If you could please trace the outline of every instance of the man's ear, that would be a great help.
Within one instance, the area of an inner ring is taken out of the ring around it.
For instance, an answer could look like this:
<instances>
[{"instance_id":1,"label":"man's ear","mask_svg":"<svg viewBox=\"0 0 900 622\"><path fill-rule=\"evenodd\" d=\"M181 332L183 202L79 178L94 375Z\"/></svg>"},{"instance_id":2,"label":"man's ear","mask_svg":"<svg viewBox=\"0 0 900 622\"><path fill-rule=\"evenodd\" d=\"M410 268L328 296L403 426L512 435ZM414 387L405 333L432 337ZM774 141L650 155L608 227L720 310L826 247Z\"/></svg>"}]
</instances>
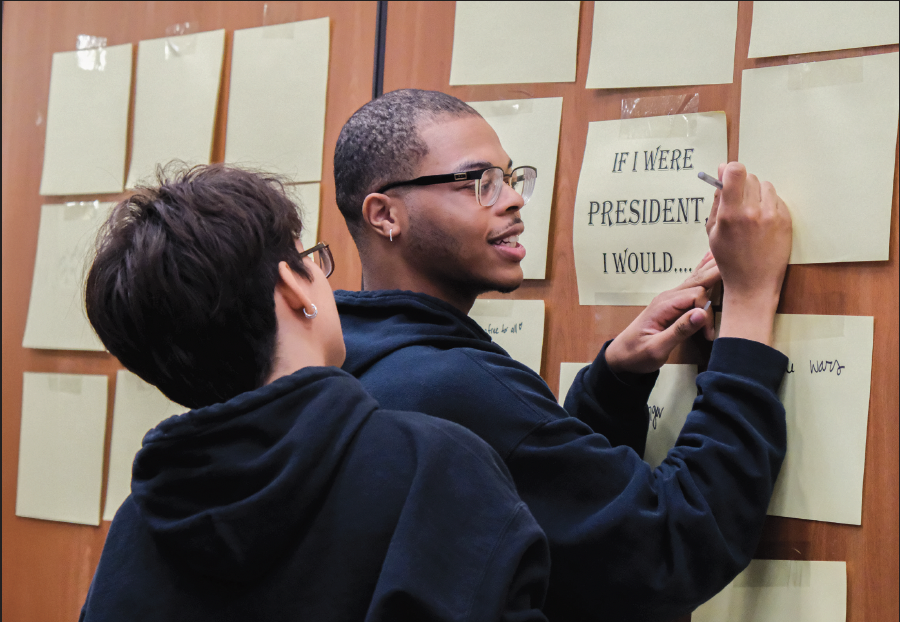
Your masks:
<instances>
[{"instance_id":1,"label":"man's ear","mask_svg":"<svg viewBox=\"0 0 900 622\"><path fill-rule=\"evenodd\" d=\"M366 227L386 240L391 240L402 234L405 224L405 206L398 199L379 193L373 193L366 196L362 206L362 217Z\"/></svg>"},{"instance_id":2,"label":"man's ear","mask_svg":"<svg viewBox=\"0 0 900 622\"><path fill-rule=\"evenodd\" d=\"M284 260L278 263L278 280L276 283L276 289L282 296L287 303L293 310L298 312L302 309L312 310L313 302L309 296L308 290L311 284L303 277L294 272Z\"/></svg>"}]
</instances>

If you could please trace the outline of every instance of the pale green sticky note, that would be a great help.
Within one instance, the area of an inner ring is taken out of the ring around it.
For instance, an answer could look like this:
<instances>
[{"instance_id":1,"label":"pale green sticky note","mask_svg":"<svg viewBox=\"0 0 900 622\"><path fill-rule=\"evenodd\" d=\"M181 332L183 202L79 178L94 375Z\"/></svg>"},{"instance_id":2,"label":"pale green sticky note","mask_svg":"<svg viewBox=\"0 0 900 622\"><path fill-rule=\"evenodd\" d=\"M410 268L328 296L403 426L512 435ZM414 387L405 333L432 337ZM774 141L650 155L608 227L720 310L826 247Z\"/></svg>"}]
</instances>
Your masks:
<instances>
[{"instance_id":1,"label":"pale green sticky note","mask_svg":"<svg viewBox=\"0 0 900 622\"><path fill-rule=\"evenodd\" d=\"M768 511L770 515L861 525L862 494L875 320L871 317L799 315L779 315L775 318L773 346L789 358L788 370L779 392L786 411L788 446L786 456L775 487Z\"/></svg>"},{"instance_id":2,"label":"pale green sticky note","mask_svg":"<svg viewBox=\"0 0 900 622\"><path fill-rule=\"evenodd\" d=\"M144 435L166 418L187 412L186 408L169 400L155 387L147 383L131 372L124 370L118 370L116 378L116 384L107 489L103 515L103 520L111 521L121 504L130 493L132 470L135 454L140 450Z\"/></svg>"},{"instance_id":3,"label":"pale green sticky note","mask_svg":"<svg viewBox=\"0 0 900 622\"><path fill-rule=\"evenodd\" d=\"M591 363L581 363L561 362L558 400L560 404L564 404L566 396L574 381L576 376L580 370Z\"/></svg>"},{"instance_id":4,"label":"pale green sticky note","mask_svg":"<svg viewBox=\"0 0 900 622\"><path fill-rule=\"evenodd\" d=\"M752 560L747 568L732 581L727 587L692 613L690 622L845 622L847 611L847 586L846 563L841 561Z\"/></svg>"},{"instance_id":5,"label":"pale green sticky note","mask_svg":"<svg viewBox=\"0 0 900 622\"><path fill-rule=\"evenodd\" d=\"M90 350L101 351L105 349L87 320L84 308L84 282L90 263L98 231L109 215L113 203L82 202L70 204L42 206L36 258L23 342L23 347L68 350Z\"/></svg>"},{"instance_id":6,"label":"pale green sticky note","mask_svg":"<svg viewBox=\"0 0 900 622\"><path fill-rule=\"evenodd\" d=\"M733 77L738 1L704 2L631 2L599 1L594 3L594 14L590 60L586 88L621 88L732 83Z\"/></svg>"},{"instance_id":7,"label":"pale green sticky note","mask_svg":"<svg viewBox=\"0 0 900 622\"><path fill-rule=\"evenodd\" d=\"M111 47L55 53L52 60L43 168L40 195L61 195L112 193L122 191L125 168L126 140L132 69L132 44L125 44Z\"/></svg>"},{"instance_id":8,"label":"pale green sticky note","mask_svg":"<svg viewBox=\"0 0 900 622\"><path fill-rule=\"evenodd\" d=\"M175 158L189 164L206 164L210 161L223 58L225 30L207 32L141 41L138 50L132 157L126 186L132 188L141 181L152 183L157 165L164 165Z\"/></svg>"},{"instance_id":9,"label":"pale green sticky note","mask_svg":"<svg viewBox=\"0 0 900 622\"><path fill-rule=\"evenodd\" d=\"M16 497L16 515L31 518L95 525L100 523L100 503L106 422L107 394L107 376L25 372L23 384L23 396Z\"/></svg>"},{"instance_id":10,"label":"pale green sticky note","mask_svg":"<svg viewBox=\"0 0 900 622\"><path fill-rule=\"evenodd\" d=\"M890 223L900 96L900 67L896 53L744 70L741 100L739 160L760 179L770 181L791 212L793 228L792 264L888 260Z\"/></svg>"},{"instance_id":11,"label":"pale green sticky note","mask_svg":"<svg viewBox=\"0 0 900 622\"><path fill-rule=\"evenodd\" d=\"M801 2L782 0L775 1L757 0L753 4L751 33L749 51L749 58L785 55L893 44L900 42L900 4L894 0L845 2L805 0Z\"/></svg>"},{"instance_id":12,"label":"pale green sticky note","mask_svg":"<svg viewBox=\"0 0 900 622\"><path fill-rule=\"evenodd\" d=\"M540 375L545 315L545 305L543 300L477 299L468 315L490 335L492 340L509 353L512 358L526 365Z\"/></svg>"},{"instance_id":13,"label":"pale green sticky note","mask_svg":"<svg viewBox=\"0 0 900 622\"><path fill-rule=\"evenodd\" d=\"M533 196L520 213L526 227L518 242L526 248L526 255L521 264L525 279L545 279L546 269L549 229L561 123L562 102L560 98L548 98L483 102L469 102L488 122L496 132L502 145L513 161L513 167L528 165L537 168L537 178Z\"/></svg>"},{"instance_id":14,"label":"pale green sticky note","mask_svg":"<svg viewBox=\"0 0 900 622\"><path fill-rule=\"evenodd\" d=\"M696 178L699 171L715 173L719 163L727 161L726 116L721 111L593 122L589 124L585 153L576 195L573 224L574 256L580 305L646 305L658 294L682 283L708 250L708 238L705 225L712 206L715 189Z\"/></svg>"},{"instance_id":15,"label":"pale green sticky note","mask_svg":"<svg viewBox=\"0 0 900 622\"><path fill-rule=\"evenodd\" d=\"M235 31L232 61L225 157L225 162L280 174L295 182L321 181L322 172L325 114L329 59L329 17L318 19Z\"/></svg>"},{"instance_id":16,"label":"pale green sticky note","mask_svg":"<svg viewBox=\"0 0 900 622\"><path fill-rule=\"evenodd\" d=\"M650 412L650 425L648 430L644 460L654 468L660 465L675 444L697 395L696 380L698 371L696 365L688 364L665 364L660 369L660 373L648 399L648 405Z\"/></svg>"},{"instance_id":17,"label":"pale green sticky note","mask_svg":"<svg viewBox=\"0 0 900 622\"><path fill-rule=\"evenodd\" d=\"M300 214L302 226L301 237L301 243L304 249L309 249L318 242L318 226L320 218L320 205L321 183L307 183L305 184L293 184L285 186L285 191L297 207Z\"/></svg>"},{"instance_id":18,"label":"pale green sticky note","mask_svg":"<svg viewBox=\"0 0 900 622\"><path fill-rule=\"evenodd\" d=\"M449 85L560 82L575 82L580 2L570 1L497 2L478 1L457 1L456 5L453 47Z\"/></svg>"}]
</instances>

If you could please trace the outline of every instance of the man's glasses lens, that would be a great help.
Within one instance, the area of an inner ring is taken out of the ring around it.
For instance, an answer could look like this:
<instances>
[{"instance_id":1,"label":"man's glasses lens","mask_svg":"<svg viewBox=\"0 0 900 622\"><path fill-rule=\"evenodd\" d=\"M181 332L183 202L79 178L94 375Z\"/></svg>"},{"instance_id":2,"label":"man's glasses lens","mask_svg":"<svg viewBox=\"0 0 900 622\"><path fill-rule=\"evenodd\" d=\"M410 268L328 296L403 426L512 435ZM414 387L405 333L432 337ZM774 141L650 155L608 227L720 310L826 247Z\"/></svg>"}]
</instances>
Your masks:
<instances>
[{"instance_id":1,"label":"man's glasses lens","mask_svg":"<svg viewBox=\"0 0 900 622\"><path fill-rule=\"evenodd\" d=\"M334 269L334 261L330 250L328 244L324 243L320 243L299 254L301 258L305 257L309 255L314 262L320 267L326 277L330 277Z\"/></svg>"},{"instance_id":2,"label":"man's glasses lens","mask_svg":"<svg viewBox=\"0 0 900 622\"><path fill-rule=\"evenodd\" d=\"M495 204L500 195L505 176L500 168L495 167L485 170L478 185L478 201L482 206L489 207ZM525 204L532 197L536 178L536 169L529 166L515 168L509 177L509 185L523 197Z\"/></svg>"}]
</instances>

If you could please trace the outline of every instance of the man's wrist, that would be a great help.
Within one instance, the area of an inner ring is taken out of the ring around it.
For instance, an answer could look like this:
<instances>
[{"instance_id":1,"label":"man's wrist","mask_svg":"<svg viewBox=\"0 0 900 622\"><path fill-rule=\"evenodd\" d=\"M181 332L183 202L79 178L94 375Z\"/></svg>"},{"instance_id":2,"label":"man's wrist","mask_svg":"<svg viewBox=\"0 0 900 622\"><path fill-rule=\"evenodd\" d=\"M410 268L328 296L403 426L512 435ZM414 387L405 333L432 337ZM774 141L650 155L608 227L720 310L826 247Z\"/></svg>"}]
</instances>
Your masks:
<instances>
[{"instance_id":1,"label":"man's wrist","mask_svg":"<svg viewBox=\"0 0 900 622\"><path fill-rule=\"evenodd\" d=\"M772 344L772 333L775 314L779 300L778 294L759 294L747 295L731 292L726 289L723 295L721 322L718 337L734 337L752 340L768 345Z\"/></svg>"}]
</instances>

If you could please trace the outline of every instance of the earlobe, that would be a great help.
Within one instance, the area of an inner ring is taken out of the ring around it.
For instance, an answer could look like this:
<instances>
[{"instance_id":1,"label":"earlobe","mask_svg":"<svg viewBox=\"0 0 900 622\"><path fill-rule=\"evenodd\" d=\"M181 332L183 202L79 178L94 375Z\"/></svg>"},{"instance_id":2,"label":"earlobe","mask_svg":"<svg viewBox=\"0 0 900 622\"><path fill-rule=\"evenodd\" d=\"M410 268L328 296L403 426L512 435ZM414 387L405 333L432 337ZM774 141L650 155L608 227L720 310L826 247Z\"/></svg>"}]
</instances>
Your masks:
<instances>
[{"instance_id":1,"label":"earlobe","mask_svg":"<svg viewBox=\"0 0 900 622\"><path fill-rule=\"evenodd\" d=\"M301 280L302 278L293 271L284 260L278 263L278 272L279 278L276 284L276 289L281 295L285 301L294 311L298 311L308 309L312 309L314 306Z\"/></svg>"},{"instance_id":2,"label":"earlobe","mask_svg":"<svg viewBox=\"0 0 900 622\"><path fill-rule=\"evenodd\" d=\"M402 208L398 205L396 200L386 195L378 193L373 193L368 195L364 201L362 208L363 219L368 228L376 234L391 241L401 233L402 227L399 216Z\"/></svg>"}]
</instances>

